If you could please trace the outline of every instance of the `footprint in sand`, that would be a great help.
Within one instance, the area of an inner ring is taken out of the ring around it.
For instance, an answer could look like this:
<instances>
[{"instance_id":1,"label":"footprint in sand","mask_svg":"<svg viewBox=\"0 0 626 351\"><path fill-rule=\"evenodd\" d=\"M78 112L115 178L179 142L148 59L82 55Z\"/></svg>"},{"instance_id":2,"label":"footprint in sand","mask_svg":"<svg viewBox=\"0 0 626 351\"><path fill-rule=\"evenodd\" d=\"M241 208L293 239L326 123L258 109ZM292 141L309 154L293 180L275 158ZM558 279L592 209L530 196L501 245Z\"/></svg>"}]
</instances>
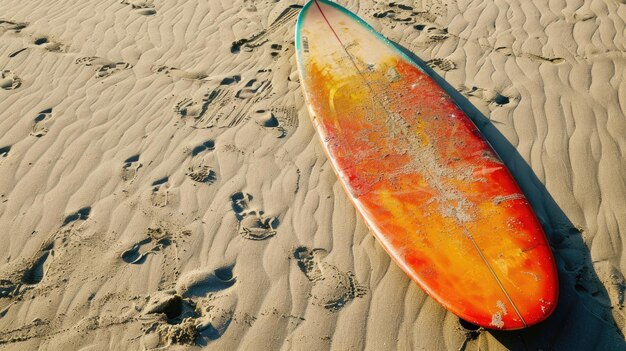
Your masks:
<instances>
[{"instance_id":1,"label":"footprint in sand","mask_svg":"<svg viewBox=\"0 0 626 351\"><path fill-rule=\"evenodd\" d=\"M245 312L236 312L237 298L229 294L217 294L221 291L226 291L237 282L232 273L232 265L217 269L191 272L182 277L176 285L176 289L161 291L147 297L145 305L141 308L144 319L153 319L154 322L144 329L143 344L149 348L154 349L174 344L185 345L205 345L223 335L231 324L238 324L243 327L252 327L257 318Z\"/></svg>"},{"instance_id":2,"label":"footprint in sand","mask_svg":"<svg viewBox=\"0 0 626 351\"><path fill-rule=\"evenodd\" d=\"M144 318L150 318L154 315L154 322L148 327L143 329L144 334L142 344L149 349L158 349L176 344L181 345L193 345L197 343L197 339L202 336L202 332L209 326L214 319L211 312L212 306L205 308L203 301L195 301L190 298L184 298L178 294L173 290L169 290L159 292L149 297L147 302L142 311ZM233 318L233 313L229 313L228 324Z\"/></svg>"},{"instance_id":3,"label":"footprint in sand","mask_svg":"<svg viewBox=\"0 0 626 351\"><path fill-rule=\"evenodd\" d=\"M27 291L34 288L38 284L42 282L46 276L49 270L55 254L54 246L54 242L48 242L43 245L32 258L25 262L24 268L15 272L12 278L0 280L0 298L9 298L22 295Z\"/></svg>"},{"instance_id":4,"label":"footprint in sand","mask_svg":"<svg viewBox=\"0 0 626 351\"><path fill-rule=\"evenodd\" d=\"M238 75L222 79L218 87L210 89L199 100L188 98L179 101L174 108L175 112L187 121L192 121L195 128L211 128L215 127L226 128L234 127L249 119L249 112L255 104L269 96L272 90L271 69L258 70L256 77L250 79L244 84L239 84L242 77Z\"/></svg>"},{"instance_id":5,"label":"footprint in sand","mask_svg":"<svg viewBox=\"0 0 626 351\"><path fill-rule=\"evenodd\" d=\"M248 81L243 88L237 91L235 97L238 99L246 100L244 99L250 99L254 97L259 93L264 91L271 86L271 82L268 80L260 80L257 78L253 78Z\"/></svg>"},{"instance_id":6,"label":"footprint in sand","mask_svg":"<svg viewBox=\"0 0 626 351\"><path fill-rule=\"evenodd\" d=\"M199 102L191 98L185 98L179 101L174 107L174 111L183 118L190 117L197 120L203 117L213 105L219 105L215 108L217 109L229 103L233 96L229 96L230 90L226 86L232 85L237 83L242 80L240 75L234 75L236 76L227 77L222 80L219 87L209 91L203 95ZM213 109L212 112L216 112Z\"/></svg>"},{"instance_id":7,"label":"footprint in sand","mask_svg":"<svg viewBox=\"0 0 626 351\"><path fill-rule=\"evenodd\" d=\"M281 52L283 52L283 45L277 44L272 44L271 46L271 50L270 55L274 58L278 58L276 57L280 56Z\"/></svg>"},{"instance_id":8,"label":"footprint in sand","mask_svg":"<svg viewBox=\"0 0 626 351\"><path fill-rule=\"evenodd\" d=\"M414 17L424 14L429 12L422 10L418 10L411 6L403 4L399 4L395 2L392 2L387 4L386 3L378 9L379 12L373 14L374 17L379 18L384 18L392 20L398 22L409 22L415 20Z\"/></svg>"},{"instance_id":9,"label":"footprint in sand","mask_svg":"<svg viewBox=\"0 0 626 351\"><path fill-rule=\"evenodd\" d=\"M156 65L151 68L153 73L167 76L173 78L188 80L204 81L208 78L207 74L200 72L191 72L183 70L173 67L161 65Z\"/></svg>"},{"instance_id":10,"label":"footprint in sand","mask_svg":"<svg viewBox=\"0 0 626 351\"><path fill-rule=\"evenodd\" d=\"M22 83L22 80L11 71L9 70L4 70L0 71L0 88L4 89L5 90L12 90L16 89L20 87Z\"/></svg>"},{"instance_id":11,"label":"footprint in sand","mask_svg":"<svg viewBox=\"0 0 626 351\"><path fill-rule=\"evenodd\" d=\"M452 61L447 59L437 58L435 58L428 61L426 61L426 63L429 67L443 71L449 71L453 70L457 68L456 64Z\"/></svg>"},{"instance_id":12,"label":"footprint in sand","mask_svg":"<svg viewBox=\"0 0 626 351\"><path fill-rule=\"evenodd\" d=\"M146 16L151 16L156 14L157 12L152 2L144 1L129 1L123 0L119 3L123 4L128 5L139 14Z\"/></svg>"},{"instance_id":13,"label":"footprint in sand","mask_svg":"<svg viewBox=\"0 0 626 351\"><path fill-rule=\"evenodd\" d=\"M364 296L367 292L367 288L359 284L352 272L346 272L339 269L333 265L323 261L327 254L326 250L320 249L315 249L311 250L305 247L301 247L296 249L293 255L300 269L313 284L311 291L311 295L314 304L322 306L329 310L334 311L339 310L355 298Z\"/></svg>"},{"instance_id":14,"label":"footprint in sand","mask_svg":"<svg viewBox=\"0 0 626 351\"><path fill-rule=\"evenodd\" d=\"M203 312L204 316L200 320L197 326L200 336L205 338L211 341L219 339L226 331L235 318L234 307L226 308L210 305L204 308Z\"/></svg>"},{"instance_id":15,"label":"footprint in sand","mask_svg":"<svg viewBox=\"0 0 626 351\"><path fill-rule=\"evenodd\" d=\"M14 31L12 32L18 33L29 25L29 23L23 22L14 22L0 19L0 34L4 31Z\"/></svg>"},{"instance_id":16,"label":"footprint in sand","mask_svg":"<svg viewBox=\"0 0 626 351\"><path fill-rule=\"evenodd\" d=\"M269 40L269 36L285 27L286 24L295 19L302 5L293 4L288 7L279 14L277 18L273 21L269 27L248 37L233 42L231 46L231 53L236 54L243 50L243 51L250 52L268 42Z\"/></svg>"},{"instance_id":17,"label":"footprint in sand","mask_svg":"<svg viewBox=\"0 0 626 351\"><path fill-rule=\"evenodd\" d=\"M152 183L151 202L153 206L159 207L163 207L167 206L168 202L169 190L169 177L165 177L157 180Z\"/></svg>"},{"instance_id":18,"label":"footprint in sand","mask_svg":"<svg viewBox=\"0 0 626 351\"><path fill-rule=\"evenodd\" d=\"M0 299L3 298L10 298L18 294L19 293L19 289L18 284L17 284L12 281L8 279L0 279Z\"/></svg>"},{"instance_id":19,"label":"footprint in sand","mask_svg":"<svg viewBox=\"0 0 626 351\"><path fill-rule=\"evenodd\" d=\"M196 182L210 184L214 183L217 179L217 173L209 166L205 164L201 161L197 162L192 161L190 165L186 174L188 177Z\"/></svg>"},{"instance_id":20,"label":"footprint in sand","mask_svg":"<svg viewBox=\"0 0 626 351\"><path fill-rule=\"evenodd\" d=\"M132 64L124 62L112 62L106 59L97 57L81 57L76 59L74 63L88 67L95 67L95 78L104 78L109 76L115 73L133 68Z\"/></svg>"},{"instance_id":21,"label":"footprint in sand","mask_svg":"<svg viewBox=\"0 0 626 351\"><path fill-rule=\"evenodd\" d=\"M0 150L0 157L4 157L2 158L8 157L9 153L11 149L11 145L6 145L8 146L1 147Z\"/></svg>"},{"instance_id":22,"label":"footprint in sand","mask_svg":"<svg viewBox=\"0 0 626 351\"><path fill-rule=\"evenodd\" d=\"M26 292L34 288L45 279L55 255L55 245L54 241L46 241L41 247L34 256L24 262L24 266L11 274L11 277L7 279L0 279L0 298L10 298L23 295Z\"/></svg>"},{"instance_id":23,"label":"footprint in sand","mask_svg":"<svg viewBox=\"0 0 626 351\"><path fill-rule=\"evenodd\" d=\"M33 260L32 264L30 266L24 273L22 277L22 283L29 285L34 285L40 283L44 278L49 268L51 260L50 258L54 256L53 243L43 248L39 254L37 258Z\"/></svg>"},{"instance_id":24,"label":"footprint in sand","mask_svg":"<svg viewBox=\"0 0 626 351\"><path fill-rule=\"evenodd\" d=\"M121 172L121 179L126 182L131 181L131 182L136 178L138 170L143 166L139 161L139 154L132 156L125 160Z\"/></svg>"},{"instance_id":25,"label":"footprint in sand","mask_svg":"<svg viewBox=\"0 0 626 351\"><path fill-rule=\"evenodd\" d=\"M30 136L41 137L47 134L48 130L48 123L52 118L52 114L53 110L52 108L48 108L41 111L37 115L34 120L34 124L30 133Z\"/></svg>"},{"instance_id":26,"label":"footprint in sand","mask_svg":"<svg viewBox=\"0 0 626 351\"><path fill-rule=\"evenodd\" d=\"M236 283L236 278L233 273L233 266L229 265L214 269L203 269L190 272L180 278L176 285L176 290L182 297L206 297L210 294L230 288Z\"/></svg>"},{"instance_id":27,"label":"footprint in sand","mask_svg":"<svg viewBox=\"0 0 626 351\"><path fill-rule=\"evenodd\" d=\"M185 345L191 346L195 344L198 337L199 333L194 323L194 320L190 318L177 318L176 321L160 327L158 331L159 339L164 340L164 344L158 344L157 349L163 346L171 346L172 344ZM180 320L180 322L176 322Z\"/></svg>"},{"instance_id":28,"label":"footprint in sand","mask_svg":"<svg viewBox=\"0 0 626 351\"><path fill-rule=\"evenodd\" d=\"M44 36L38 36L33 39L33 44L34 44L43 48L51 52L61 52L65 51L65 46L59 42L51 41L48 37Z\"/></svg>"},{"instance_id":29,"label":"footprint in sand","mask_svg":"<svg viewBox=\"0 0 626 351\"><path fill-rule=\"evenodd\" d=\"M516 100L515 99L504 95L493 90L490 90L477 87L476 86L468 87L464 85L461 85L458 90L460 92L465 95L469 97L476 97L482 100L487 103L491 104L495 104L497 106L502 106L510 104L512 100Z\"/></svg>"},{"instance_id":30,"label":"footprint in sand","mask_svg":"<svg viewBox=\"0 0 626 351\"><path fill-rule=\"evenodd\" d=\"M162 228L149 228L147 232L147 237L136 243L129 249L123 252L120 257L125 262L131 264L142 264L150 254L155 254L171 244L171 234ZM149 248L145 247L149 246Z\"/></svg>"},{"instance_id":31,"label":"footprint in sand","mask_svg":"<svg viewBox=\"0 0 626 351\"><path fill-rule=\"evenodd\" d=\"M432 43L433 42L444 40L448 38L449 34L446 28L440 28L436 26L426 26L426 34Z\"/></svg>"},{"instance_id":32,"label":"footprint in sand","mask_svg":"<svg viewBox=\"0 0 626 351\"><path fill-rule=\"evenodd\" d=\"M215 149L215 142L212 140L208 140L193 148L191 152L192 158L186 174L188 177L196 182L210 184L214 183L217 179L217 172L208 165L210 154L204 154Z\"/></svg>"},{"instance_id":33,"label":"footprint in sand","mask_svg":"<svg viewBox=\"0 0 626 351\"><path fill-rule=\"evenodd\" d=\"M298 118L296 109L293 107L275 107L268 110L263 109L255 111L253 118L260 126L270 130L276 131L276 136L279 138L283 138L298 127Z\"/></svg>"},{"instance_id":34,"label":"footprint in sand","mask_svg":"<svg viewBox=\"0 0 626 351\"><path fill-rule=\"evenodd\" d=\"M432 44L447 39L450 35L448 32L447 28L442 28L435 24L431 22L423 22L423 23L414 24L413 28L420 32L425 37L420 37L419 41L424 44Z\"/></svg>"},{"instance_id":35,"label":"footprint in sand","mask_svg":"<svg viewBox=\"0 0 626 351\"><path fill-rule=\"evenodd\" d=\"M84 221L88 219L91 212L91 207L84 207L73 213L69 215L65 218L63 223L62 226L65 226L69 224L81 220L79 221Z\"/></svg>"},{"instance_id":36,"label":"footprint in sand","mask_svg":"<svg viewBox=\"0 0 626 351\"><path fill-rule=\"evenodd\" d=\"M0 279L0 298L5 298L13 296L17 287L15 283L12 280L8 279Z\"/></svg>"},{"instance_id":37,"label":"footprint in sand","mask_svg":"<svg viewBox=\"0 0 626 351\"><path fill-rule=\"evenodd\" d=\"M255 112L255 116L254 118L259 125L266 128L278 128L279 126L279 122L275 115L275 114L270 111L266 110L258 110Z\"/></svg>"},{"instance_id":38,"label":"footprint in sand","mask_svg":"<svg viewBox=\"0 0 626 351\"><path fill-rule=\"evenodd\" d=\"M422 30L427 26L423 23L434 24L437 18L445 14L445 6L438 0L433 1L421 2L421 4L413 4L416 6L411 6L394 2L386 3L382 2L383 6L379 6L374 9L373 17L386 22L390 23L393 28L396 25L417 25L422 27L417 29Z\"/></svg>"},{"instance_id":39,"label":"footprint in sand","mask_svg":"<svg viewBox=\"0 0 626 351\"><path fill-rule=\"evenodd\" d=\"M214 150L215 148L215 144L214 140L208 140L193 148L191 152L192 157L198 156L200 154L205 152Z\"/></svg>"},{"instance_id":40,"label":"footprint in sand","mask_svg":"<svg viewBox=\"0 0 626 351\"><path fill-rule=\"evenodd\" d=\"M245 193L239 192L231 196L231 205L239 224L239 233L243 238L251 240L265 240L277 234L275 229L279 226L279 221L277 217L266 216L263 211L257 210L250 207L250 203L253 199L252 195Z\"/></svg>"},{"instance_id":41,"label":"footprint in sand","mask_svg":"<svg viewBox=\"0 0 626 351\"><path fill-rule=\"evenodd\" d=\"M169 290L167 291L158 292L148 298L147 304L143 307L143 314L164 314L169 319L175 319L181 316L183 312L185 302L181 296L176 294L175 290Z\"/></svg>"},{"instance_id":42,"label":"footprint in sand","mask_svg":"<svg viewBox=\"0 0 626 351\"><path fill-rule=\"evenodd\" d=\"M190 117L195 119L200 117L205 114L207 104L210 103L208 99L210 97L206 94L200 103L195 101L191 98L185 98L178 101L174 107L174 111L178 114L183 118Z\"/></svg>"},{"instance_id":43,"label":"footprint in sand","mask_svg":"<svg viewBox=\"0 0 626 351\"><path fill-rule=\"evenodd\" d=\"M173 290L167 290L158 292L149 297L147 302L142 311L145 320L154 318L150 326L143 329L144 334L142 344L148 349L159 349L177 344L180 345L194 345L199 335L199 331L197 327L198 319L202 312L198 307L195 301L180 296Z\"/></svg>"},{"instance_id":44,"label":"footprint in sand","mask_svg":"<svg viewBox=\"0 0 626 351\"><path fill-rule=\"evenodd\" d=\"M196 327L199 332L199 341L206 343L220 338L227 330L230 325L234 324L240 327L249 328L253 326L257 318L245 312L236 312L237 298L227 295L221 295L209 301L202 301L198 304L200 315L197 319Z\"/></svg>"}]
</instances>

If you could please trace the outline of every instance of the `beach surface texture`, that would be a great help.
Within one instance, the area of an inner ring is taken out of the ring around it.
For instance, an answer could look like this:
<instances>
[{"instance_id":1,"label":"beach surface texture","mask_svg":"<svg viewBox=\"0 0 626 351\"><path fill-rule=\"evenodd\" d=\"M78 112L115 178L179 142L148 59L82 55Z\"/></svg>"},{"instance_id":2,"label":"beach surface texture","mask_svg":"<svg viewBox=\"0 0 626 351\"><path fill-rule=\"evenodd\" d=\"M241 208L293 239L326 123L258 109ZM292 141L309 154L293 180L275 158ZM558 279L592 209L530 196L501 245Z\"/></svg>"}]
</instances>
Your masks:
<instances>
[{"instance_id":1,"label":"beach surface texture","mask_svg":"<svg viewBox=\"0 0 626 351\"><path fill-rule=\"evenodd\" d=\"M100 0L1 0L0 5L0 350L201 350L593 350L626 350L625 278L626 266L626 5L623 0L478 1L474 0L338 1L413 56L471 118L513 174L544 228L558 268L560 299L552 316L532 328L509 332L470 329L420 289L389 257L358 215L332 169L309 118L299 80L294 47L296 18L305 1L267 0L140 1Z\"/></svg>"}]
</instances>

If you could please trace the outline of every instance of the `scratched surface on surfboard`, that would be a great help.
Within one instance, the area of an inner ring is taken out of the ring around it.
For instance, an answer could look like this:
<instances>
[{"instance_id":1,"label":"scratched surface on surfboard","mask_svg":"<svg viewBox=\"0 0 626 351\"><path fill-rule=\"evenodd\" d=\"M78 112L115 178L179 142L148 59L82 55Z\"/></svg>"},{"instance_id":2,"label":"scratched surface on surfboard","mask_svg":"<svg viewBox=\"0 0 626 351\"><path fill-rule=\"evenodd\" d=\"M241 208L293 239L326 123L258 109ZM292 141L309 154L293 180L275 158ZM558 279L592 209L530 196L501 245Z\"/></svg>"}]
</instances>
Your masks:
<instances>
[{"instance_id":1,"label":"scratched surface on surfboard","mask_svg":"<svg viewBox=\"0 0 626 351\"><path fill-rule=\"evenodd\" d=\"M305 7L299 20L297 37L298 57L304 88L313 122L338 175L359 211L379 240L394 259L426 292L454 313L470 321L491 328L516 329L542 321L555 307L558 290L553 258L543 231L530 206L511 175L471 121L436 83L406 57L366 26L358 22L356 16L320 0Z\"/></svg>"}]
</instances>

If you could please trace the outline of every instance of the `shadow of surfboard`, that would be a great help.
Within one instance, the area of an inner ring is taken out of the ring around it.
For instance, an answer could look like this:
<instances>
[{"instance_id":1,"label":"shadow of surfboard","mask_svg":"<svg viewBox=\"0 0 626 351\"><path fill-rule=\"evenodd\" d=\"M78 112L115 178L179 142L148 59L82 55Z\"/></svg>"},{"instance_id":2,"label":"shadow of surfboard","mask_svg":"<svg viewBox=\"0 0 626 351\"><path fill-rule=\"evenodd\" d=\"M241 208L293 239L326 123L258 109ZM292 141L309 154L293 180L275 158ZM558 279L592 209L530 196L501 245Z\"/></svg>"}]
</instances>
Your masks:
<instances>
[{"instance_id":1,"label":"shadow of surfboard","mask_svg":"<svg viewBox=\"0 0 626 351\"><path fill-rule=\"evenodd\" d=\"M596 274L589 250L582 237L581 233L571 222L526 161L517 150L483 113L470 103L469 100L448 83L422 60L403 46L392 41L396 47L411 58L443 88L476 125L501 158L519 184L533 208L546 233L554 255L558 271L560 294L557 307L551 316L543 322L527 329L516 331L487 331L509 350L604 350L615 349L626 350L626 342L612 315L610 298L604 286ZM566 250L577 254L562 255ZM579 336L572 339L572 335Z\"/></svg>"}]
</instances>

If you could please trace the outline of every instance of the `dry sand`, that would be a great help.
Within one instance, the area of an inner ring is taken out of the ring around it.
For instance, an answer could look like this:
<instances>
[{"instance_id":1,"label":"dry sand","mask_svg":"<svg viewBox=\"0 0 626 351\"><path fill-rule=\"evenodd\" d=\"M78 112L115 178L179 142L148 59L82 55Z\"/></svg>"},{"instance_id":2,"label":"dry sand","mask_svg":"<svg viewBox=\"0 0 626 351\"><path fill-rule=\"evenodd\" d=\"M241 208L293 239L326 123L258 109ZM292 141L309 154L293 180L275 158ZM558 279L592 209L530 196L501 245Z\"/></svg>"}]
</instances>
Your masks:
<instances>
[{"instance_id":1,"label":"dry sand","mask_svg":"<svg viewBox=\"0 0 626 351\"><path fill-rule=\"evenodd\" d=\"M623 0L477 1L340 1L394 41L419 56L480 127L522 185L547 231L558 262L562 294L556 313L546 323L522 332L466 332L455 317L429 298L395 266L358 217L332 171L310 124L297 78L293 42L296 8L288 1L177 0L148 2L107 0L1 0L0 7L0 350L116 350L169 349L260 350L503 350L625 350L626 315L624 308L626 257L626 129L625 32L626 6Z\"/></svg>"}]
</instances>

